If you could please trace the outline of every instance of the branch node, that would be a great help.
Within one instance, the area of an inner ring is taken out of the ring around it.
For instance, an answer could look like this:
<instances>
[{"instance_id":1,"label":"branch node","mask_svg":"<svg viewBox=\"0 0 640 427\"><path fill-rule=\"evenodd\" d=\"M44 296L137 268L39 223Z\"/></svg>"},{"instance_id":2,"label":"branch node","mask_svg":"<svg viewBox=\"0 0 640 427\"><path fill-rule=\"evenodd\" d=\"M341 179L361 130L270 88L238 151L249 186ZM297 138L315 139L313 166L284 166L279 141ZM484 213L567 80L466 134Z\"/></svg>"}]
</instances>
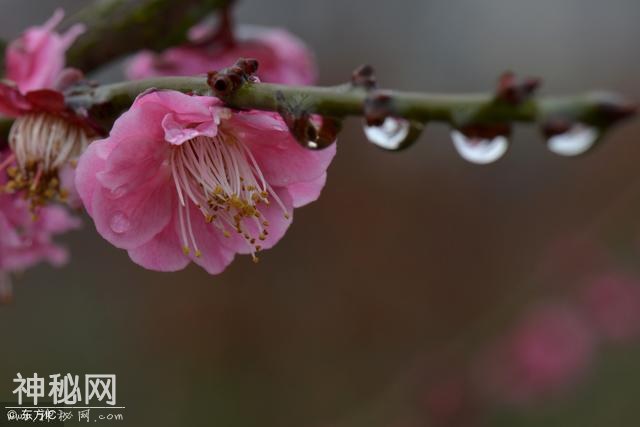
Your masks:
<instances>
[{"instance_id":1,"label":"branch node","mask_svg":"<svg viewBox=\"0 0 640 427\"><path fill-rule=\"evenodd\" d=\"M287 101L281 91L276 92L277 110L280 115L283 119L292 135L300 145L306 148L314 150L323 149L328 147L335 142L338 134L342 128L342 120L337 118L324 116L318 117L320 121L319 125L313 116L299 105L295 106L291 106Z\"/></svg>"},{"instance_id":2,"label":"branch node","mask_svg":"<svg viewBox=\"0 0 640 427\"><path fill-rule=\"evenodd\" d=\"M233 66L217 71L212 71L207 74L207 83L217 97L223 99L229 96L244 84L253 80L253 74L257 71L259 64L256 59L239 58Z\"/></svg>"},{"instance_id":3,"label":"branch node","mask_svg":"<svg viewBox=\"0 0 640 427\"><path fill-rule=\"evenodd\" d=\"M384 122L392 113L392 103L393 99L390 92L381 90L370 91L364 103L364 118L368 126L381 126Z\"/></svg>"},{"instance_id":4,"label":"branch node","mask_svg":"<svg viewBox=\"0 0 640 427\"><path fill-rule=\"evenodd\" d=\"M524 79L519 78L512 72L508 71L508 72L503 73L499 79L496 94L496 100L502 101L514 106L519 105L531 98L535 93L541 84L541 79L532 77L522 78Z\"/></svg>"},{"instance_id":5,"label":"branch node","mask_svg":"<svg viewBox=\"0 0 640 427\"><path fill-rule=\"evenodd\" d=\"M353 87L362 88L368 91L377 88L377 81L374 69L371 65L366 64L360 66L352 72L351 83Z\"/></svg>"}]
</instances>

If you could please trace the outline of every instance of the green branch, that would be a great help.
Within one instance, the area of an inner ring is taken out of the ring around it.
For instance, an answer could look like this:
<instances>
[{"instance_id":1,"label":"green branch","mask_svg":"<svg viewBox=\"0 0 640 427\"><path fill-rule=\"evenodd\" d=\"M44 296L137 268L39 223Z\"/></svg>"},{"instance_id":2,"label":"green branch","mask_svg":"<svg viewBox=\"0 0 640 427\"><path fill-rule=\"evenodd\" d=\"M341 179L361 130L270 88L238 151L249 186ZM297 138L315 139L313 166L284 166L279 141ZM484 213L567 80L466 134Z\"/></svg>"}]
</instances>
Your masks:
<instances>
[{"instance_id":1,"label":"green branch","mask_svg":"<svg viewBox=\"0 0 640 427\"><path fill-rule=\"evenodd\" d=\"M68 18L61 25L62 30L78 23L84 23L87 27L87 32L82 35L67 52L67 64L88 73L113 60L142 49L160 50L186 42L187 32L190 27L215 10L228 4L229 0L98 0Z\"/></svg>"},{"instance_id":2,"label":"green branch","mask_svg":"<svg viewBox=\"0 0 640 427\"><path fill-rule=\"evenodd\" d=\"M244 83L235 90L222 98L229 107L240 109L254 109L268 111L293 111L338 118L350 116L366 116L367 104L373 94L380 93L389 99L388 115L419 122L445 122L454 127L462 127L472 125L488 125L517 122L542 123L548 120L558 118L571 121L577 121L600 128L606 128L621 118L633 114L635 107L621 99L615 94L598 92L560 97L531 97L519 103L511 103L500 100L493 94L435 94L381 90L368 91L348 84L330 87L302 86L291 86L263 83ZM68 104L73 108L80 108L92 111L107 110L116 117L119 113L128 108L139 93L149 89L166 89L203 94L213 94L205 77L161 77L106 85L68 96Z\"/></svg>"}]
</instances>

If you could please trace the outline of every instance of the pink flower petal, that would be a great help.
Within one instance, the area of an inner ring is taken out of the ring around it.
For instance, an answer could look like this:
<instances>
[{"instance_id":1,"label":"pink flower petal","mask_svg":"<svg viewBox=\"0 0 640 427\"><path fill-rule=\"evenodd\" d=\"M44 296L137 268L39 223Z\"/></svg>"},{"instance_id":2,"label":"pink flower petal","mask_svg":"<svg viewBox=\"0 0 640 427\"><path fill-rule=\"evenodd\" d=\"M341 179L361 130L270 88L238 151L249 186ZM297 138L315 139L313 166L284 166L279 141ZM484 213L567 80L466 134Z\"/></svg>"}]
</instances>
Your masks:
<instances>
[{"instance_id":1,"label":"pink flower petal","mask_svg":"<svg viewBox=\"0 0 640 427\"><path fill-rule=\"evenodd\" d=\"M58 77L64 67L66 51L80 34L85 31L85 27L79 24L72 27L64 34L58 34L53 30L60 22L65 14L59 8L45 25L28 28L21 37L9 44L6 51L6 75L8 79L14 81L22 92L26 92L37 89L53 88Z\"/></svg>"},{"instance_id":2,"label":"pink flower petal","mask_svg":"<svg viewBox=\"0 0 640 427\"><path fill-rule=\"evenodd\" d=\"M128 251L130 258L136 263L145 268L156 271L168 272L181 270L189 264L190 260L183 252L181 248L181 244L175 230L175 222L173 219L163 230L146 243Z\"/></svg>"},{"instance_id":3,"label":"pink flower petal","mask_svg":"<svg viewBox=\"0 0 640 427\"><path fill-rule=\"evenodd\" d=\"M106 160L111 151L116 144L114 140L101 140L93 142L82 155L77 167L75 174L75 188L89 215L92 215L93 198L95 191L101 187L96 175L101 172L106 168Z\"/></svg>"},{"instance_id":4,"label":"pink flower petal","mask_svg":"<svg viewBox=\"0 0 640 427\"><path fill-rule=\"evenodd\" d=\"M188 256L197 264L203 268L210 274L219 274L230 264L234 257L234 252L221 244L221 240L225 239L218 230L211 224L206 223L201 212L192 205L189 211L194 233L201 256L198 258L192 250ZM176 224L176 233L178 233L178 227Z\"/></svg>"},{"instance_id":5,"label":"pink flower petal","mask_svg":"<svg viewBox=\"0 0 640 427\"><path fill-rule=\"evenodd\" d=\"M325 185L327 176L326 171L318 178L312 181L295 183L288 186L287 189L292 198L294 208L299 208L317 200L320 195L322 190Z\"/></svg>"},{"instance_id":6,"label":"pink flower petal","mask_svg":"<svg viewBox=\"0 0 640 427\"><path fill-rule=\"evenodd\" d=\"M210 120L203 123L201 118L199 121L194 121L195 118L189 117L183 115L168 113L162 121L162 126L165 132L165 140L173 145L180 145L187 141L195 138L201 136L215 137L217 133L217 122Z\"/></svg>"},{"instance_id":7,"label":"pink flower petal","mask_svg":"<svg viewBox=\"0 0 640 427\"><path fill-rule=\"evenodd\" d=\"M101 236L118 248L127 249L133 249L146 243L166 227L171 218L172 208L176 203L172 187L165 180L158 179L146 183L135 191L130 191L119 197L114 197L110 191L103 188L96 189L93 196L92 205L92 214L97 230Z\"/></svg>"},{"instance_id":8,"label":"pink flower petal","mask_svg":"<svg viewBox=\"0 0 640 427\"><path fill-rule=\"evenodd\" d=\"M255 157L265 177L273 186L284 187L297 183L314 181L324 174L336 153L336 143L323 150L310 150L301 146L293 137L280 117L276 114L260 112L239 112L234 115L228 126L233 127L236 133L241 136Z\"/></svg>"}]
</instances>

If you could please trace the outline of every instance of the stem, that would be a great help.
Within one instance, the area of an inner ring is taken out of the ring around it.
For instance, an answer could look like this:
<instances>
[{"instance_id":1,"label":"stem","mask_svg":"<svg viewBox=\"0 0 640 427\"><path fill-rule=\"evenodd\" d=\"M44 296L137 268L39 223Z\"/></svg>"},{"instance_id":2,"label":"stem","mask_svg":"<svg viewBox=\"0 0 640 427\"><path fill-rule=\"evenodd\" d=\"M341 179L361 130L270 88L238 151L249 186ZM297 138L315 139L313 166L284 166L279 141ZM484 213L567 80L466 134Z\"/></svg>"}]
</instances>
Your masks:
<instances>
[{"instance_id":1,"label":"stem","mask_svg":"<svg viewBox=\"0 0 640 427\"><path fill-rule=\"evenodd\" d=\"M431 121L444 122L456 127L471 124L475 125L518 122L542 123L546 120L557 117L580 122L601 128L607 127L617 119L615 115L628 115L633 113L633 107L621 100L614 94L597 92L561 97L530 98L519 104L497 101L494 94L434 94L385 90L384 93L392 99L389 108L390 115L424 123ZM291 86L263 83L245 83L223 99L229 107L240 109L254 109L268 111L298 111L338 118L364 115L368 92L363 89L347 85L328 87L304 86ZM70 107L88 109L108 107L115 115L129 107L137 95L147 89L168 89L199 94L212 94L205 77L161 77L136 81L111 84L98 87L89 92L73 94L66 98ZM622 109L628 114L621 114Z\"/></svg>"},{"instance_id":2,"label":"stem","mask_svg":"<svg viewBox=\"0 0 640 427\"><path fill-rule=\"evenodd\" d=\"M187 32L190 27L215 10L226 5L228 0L98 0L71 16L62 23L62 29L68 28L76 23L85 23L87 30L73 45L67 53L67 64L88 73L115 59L142 49L161 50L187 41Z\"/></svg>"}]
</instances>

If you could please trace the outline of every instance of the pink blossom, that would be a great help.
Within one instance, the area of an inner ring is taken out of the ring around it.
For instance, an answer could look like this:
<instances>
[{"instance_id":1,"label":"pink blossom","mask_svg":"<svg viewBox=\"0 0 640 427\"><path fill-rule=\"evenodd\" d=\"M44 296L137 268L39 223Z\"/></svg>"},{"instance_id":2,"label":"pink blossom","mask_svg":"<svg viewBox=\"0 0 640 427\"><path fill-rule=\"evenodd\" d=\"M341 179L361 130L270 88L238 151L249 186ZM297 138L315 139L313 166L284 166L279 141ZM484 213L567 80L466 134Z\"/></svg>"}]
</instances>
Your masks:
<instances>
[{"instance_id":1,"label":"pink blossom","mask_svg":"<svg viewBox=\"0 0 640 427\"><path fill-rule=\"evenodd\" d=\"M65 14L59 8L44 26L28 28L21 37L8 45L5 58L7 81L0 82L0 115L15 118L9 136L9 145L17 167L11 175L6 188L10 191L24 192L32 203L32 208L42 205L54 198L73 202L76 189L68 184L73 182L73 163L99 130L87 117L80 116L65 105L64 97L60 90L82 78L82 73L73 69L64 69L66 50L84 30L84 25L74 25L64 34L57 34L54 30ZM5 161L0 170L7 166Z\"/></svg>"},{"instance_id":2,"label":"pink blossom","mask_svg":"<svg viewBox=\"0 0 640 427\"><path fill-rule=\"evenodd\" d=\"M46 204L54 199L66 202L73 206L77 198L73 176L75 172L75 162L79 156L101 131L89 118L78 115L65 105L64 96L61 92L48 89L30 91L24 94L14 87L0 83L0 114L15 118L9 133L10 159L0 164L0 173L4 170L10 162L15 161L16 166L9 175L9 181L4 188L11 192L22 192L30 201L33 209Z\"/></svg>"},{"instance_id":3,"label":"pink blossom","mask_svg":"<svg viewBox=\"0 0 640 427\"><path fill-rule=\"evenodd\" d=\"M211 274L221 273L237 253L254 255L260 250L272 247L284 234L290 224L293 209L315 200L324 184L326 169L335 154L335 145L321 151L303 149L291 136L286 125L277 114L254 111L230 112L217 98L186 95L175 91L156 91L139 96L131 108L116 121L108 138L92 143L79 162L76 179L79 194L99 233L115 246L127 250L133 261L151 270L172 271L184 268L191 259Z\"/></svg>"},{"instance_id":4,"label":"pink blossom","mask_svg":"<svg viewBox=\"0 0 640 427\"><path fill-rule=\"evenodd\" d=\"M83 25L79 24L72 26L65 34L59 34L54 31L55 27L63 20L64 13L61 9L57 9L51 18L43 25L28 28L19 38L8 45L5 56L6 70L6 78L16 83L20 91L25 92L37 89L54 88L63 74L66 51L79 35L83 33L85 29Z\"/></svg>"},{"instance_id":5,"label":"pink blossom","mask_svg":"<svg viewBox=\"0 0 640 427\"><path fill-rule=\"evenodd\" d=\"M156 76L185 75L197 75L231 66L240 58L256 58L261 65L256 75L263 81L273 83L296 84L312 84L316 79L316 67L313 55L300 39L283 29L254 27L244 27L235 42L230 45L222 43L197 43L171 48L159 54L147 50L136 55L127 67L127 76L132 79L138 79ZM192 28L192 33L206 33L209 28L203 25ZM198 34L198 38L204 37Z\"/></svg>"},{"instance_id":6,"label":"pink blossom","mask_svg":"<svg viewBox=\"0 0 640 427\"><path fill-rule=\"evenodd\" d=\"M595 340L585 319L577 312L569 307L548 305L538 308L530 313L518 323L511 333L498 342L491 348L481 366L482 384L501 401L519 403L531 402L541 398L549 397L566 390L583 375L590 363L594 352Z\"/></svg>"},{"instance_id":7,"label":"pink blossom","mask_svg":"<svg viewBox=\"0 0 640 427\"><path fill-rule=\"evenodd\" d=\"M39 210L35 218L31 212L27 201L15 194L0 193L0 299L6 300L10 294L9 273L25 270L43 261L47 261L54 266L60 266L66 263L68 259L67 251L53 242L53 237L71 230L79 228L80 220L71 216L61 206L47 206ZM0 164L8 159L7 153L0 153ZM0 186L5 185L5 179L0 173Z\"/></svg>"},{"instance_id":8,"label":"pink blossom","mask_svg":"<svg viewBox=\"0 0 640 427\"><path fill-rule=\"evenodd\" d=\"M640 337L640 282L620 275L611 274L596 278L584 291L584 302L590 319L597 329L605 338L617 342L626 342Z\"/></svg>"}]
</instances>

